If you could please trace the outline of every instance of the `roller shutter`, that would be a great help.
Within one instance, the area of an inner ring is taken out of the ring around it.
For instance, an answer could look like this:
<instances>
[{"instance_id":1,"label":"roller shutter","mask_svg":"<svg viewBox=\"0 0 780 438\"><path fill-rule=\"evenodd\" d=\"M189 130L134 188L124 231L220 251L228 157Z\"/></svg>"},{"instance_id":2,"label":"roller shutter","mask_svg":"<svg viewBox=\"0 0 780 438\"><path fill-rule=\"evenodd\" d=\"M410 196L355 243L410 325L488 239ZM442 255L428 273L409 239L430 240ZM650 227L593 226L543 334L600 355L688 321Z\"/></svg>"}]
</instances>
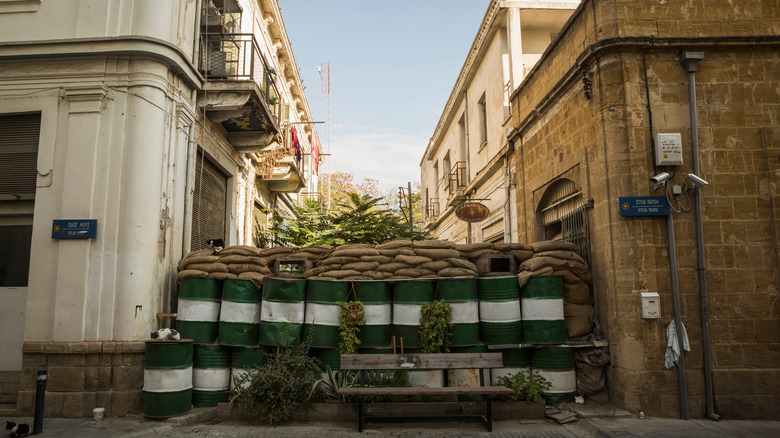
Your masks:
<instances>
[{"instance_id":1,"label":"roller shutter","mask_svg":"<svg viewBox=\"0 0 780 438\"><path fill-rule=\"evenodd\" d=\"M227 193L227 176L215 165L204 157L203 153L199 151L197 156L195 182L193 198L193 204L191 249L196 250L208 247L206 241L210 239L226 239Z\"/></svg>"},{"instance_id":2,"label":"roller shutter","mask_svg":"<svg viewBox=\"0 0 780 438\"><path fill-rule=\"evenodd\" d=\"M37 172L37 158L41 119L40 113L21 115L8 115L0 116L0 201L30 200L35 198Z\"/></svg>"}]
</instances>

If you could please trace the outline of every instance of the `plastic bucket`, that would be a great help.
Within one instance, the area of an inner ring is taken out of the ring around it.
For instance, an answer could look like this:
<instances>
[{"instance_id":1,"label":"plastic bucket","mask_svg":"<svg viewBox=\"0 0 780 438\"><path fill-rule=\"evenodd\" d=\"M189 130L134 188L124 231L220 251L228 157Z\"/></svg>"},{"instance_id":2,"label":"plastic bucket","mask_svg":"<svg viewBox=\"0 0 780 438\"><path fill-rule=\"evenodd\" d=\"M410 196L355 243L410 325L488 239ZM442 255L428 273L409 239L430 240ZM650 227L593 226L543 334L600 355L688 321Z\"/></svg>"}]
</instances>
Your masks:
<instances>
[{"instance_id":1,"label":"plastic bucket","mask_svg":"<svg viewBox=\"0 0 780 438\"><path fill-rule=\"evenodd\" d=\"M236 382L242 382L242 386L248 385L248 382L244 382L246 375L251 371L261 367L267 363L266 355L267 349L260 347L248 347L244 348L234 348L232 355L230 389L235 391Z\"/></svg>"},{"instance_id":2,"label":"plastic bucket","mask_svg":"<svg viewBox=\"0 0 780 438\"><path fill-rule=\"evenodd\" d=\"M192 407L193 347L192 339L176 341L146 341L145 346L144 383L142 394L143 415L150 418L165 418L180 415L190 411Z\"/></svg>"},{"instance_id":3,"label":"plastic bucket","mask_svg":"<svg viewBox=\"0 0 780 438\"><path fill-rule=\"evenodd\" d=\"M523 289L522 299L523 325L524 342L530 344L563 344L566 340L566 330L564 316L563 281L561 276L532 276Z\"/></svg>"},{"instance_id":4,"label":"plastic bucket","mask_svg":"<svg viewBox=\"0 0 780 438\"><path fill-rule=\"evenodd\" d=\"M529 349L522 348L524 349L510 349L494 350L494 352L502 352L503 367L501 368L491 370L491 385L498 385L497 381L498 377L506 376L520 372L530 373L530 353Z\"/></svg>"},{"instance_id":5,"label":"plastic bucket","mask_svg":"<svg viewBox=\"0 0 780 438\"><path fill-rule=\"evenodd\" d=\"M453 325L451 341L451 346L456 347L460 347L471 346L479 344L479 311L477 285L477 279L441 279L438 281L439 293L439 297L452 306L452 314L451 321Z\"/></svg>"},{"instance_id":6,"label":"plastic bucket","mask_svg":"<svg viewBox=\"0 0 780 438\"><path fill-rule=\"evenodd\" d=\"M196 345L194 349L193 362L193 373L192 382L193 386L192 397L192 404L196 407L210 407L215 406L219 403L228 401L231 373L231 365L232 353L229 347L217 345Z\"/></svg>"},{"instance_id":7,"label":"plastic bucket","mask_svg":"<svg viewBox=\"0 0 780 438\"><path fill-rule=\"evenodd\" d=\"M311 346L319 348L338 348L339 336L339 318L343 308L336 303L346 301L349 293L349 282L318 280L309 280L306 285L306 297L304 327L304 337L308 340L311 335Z\"/></svg>"},{"instance_id":8,"label":"plastic bucket","mask_svg":"<svg viewBox=\"0 0 780 438\"><path fill-rule=\"evenodd\" d=\"M531 364L532 369L551 383L551 387L541 394L547 403L552 404L565 401L573 401L576 389L576 379L575 360L573 350L567 347L543 347L535 350L532 355Z\"/></svg>"},{"instance_id":9,"label":"plastic bucket","mask_svg":"<svg viewBox=\"0 0 780 438\"><path fill-rule=\"evenodd\" d=\"M305 280L280 278L266 278L262 294L260 330L260 344L267 346L279 346L298 345L302 333L305 310Z\"/></svg>"},{"instance_id":10,"label":"plastic bucket","mask_svg":"<svg viewBox=\"0 0 780 438\"><path fill-rule=\"evenodd\" d=\"M522 322L520 304L520 289L516 277L487 277L478 279L479 312L480 320L480 338L483 343L490 344L519 344L522 340Z\"/></svg>"},{"instance_id":11,"label":"plastic bucket","mask_svg":"<svg viewBox=\"0 0 780 438\"><path fill-rule=\"evenodd\" d=\"M224 281L221 308L219 322L218 343L227 346L245 347L257 345L259 340L260 306L261 294L251 281L242 279L228 279Z\"/></svg>"},{"instance_id":12,"label":"plastic bucket","mask_svg":"<svg viewBox=\"0 0 780 438\"><path fill-rule=\"evenodd\" d=\"M360 327L360 333L358 337L361 342L360 348L387 346L391 343L392 301L392 288L389 283L382 281L354 281L354 290L358 300L363 302L366 324Z\"/></svg>"},{"instance_id":13,"label":"plastic bucket","mask_svg":"<svg viewBox=\"0 0 780 438\"><path fill-rule=\"evenodd\" d=\"M393 288L393 303L392 326L393 332L396 338L397 345L400 346L402 337L404 348L417 348L420 346L419 335L419 330L422 305L433 302L435 290L435 282L427 280L408 280L396 282Z\"/></svg>"},{"instance_id":14,"label":"plastic bucket","mask_svg":"<svg viewBox=\"0 0 780 438\"><path fill-rule=\"evenodd\" d=\"M222 285L220 281L212 278L187 278L180 282L176 323L176 327L182 338L192 339L196 343L202 343L209 344L217 341Z\"/></svg>"}]
</instances>

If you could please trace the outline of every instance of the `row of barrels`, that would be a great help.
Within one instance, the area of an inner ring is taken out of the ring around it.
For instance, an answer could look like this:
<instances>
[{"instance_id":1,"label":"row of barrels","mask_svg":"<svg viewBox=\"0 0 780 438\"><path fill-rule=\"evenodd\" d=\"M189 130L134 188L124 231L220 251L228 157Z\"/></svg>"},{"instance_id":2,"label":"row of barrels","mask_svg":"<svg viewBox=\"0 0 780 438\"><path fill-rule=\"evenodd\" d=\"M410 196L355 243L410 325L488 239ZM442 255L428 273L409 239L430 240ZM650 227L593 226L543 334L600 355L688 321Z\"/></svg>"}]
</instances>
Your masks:
<instances>
[{"instance_id":1,"label":"row of barrels","mask_svg":"<svg viewBox=\"0 0 780 438\"><path fill-rule=\"evenodd\" d=\"M175 341L150 341L146 343L143 399L144 415L151 418L164 418L187 413L193 407L214 406L218 403L227 401L231 392L251 370L263 366L266 362L267 347L229 347L212 344L195 344L190 340ZM491 383L496 386L499 377L519 372L536 372L551 383L551 387L545 390L542 395L547 404L573 400L576 388L576 378L574 356L570 347L548 347L495 350L502 352L504 368L491 370ZM409 371L409 380L413 386L440 386L446 377L448 386L478 386L479 382L478 374L464 370L449 370L446 375L441 371ZM488 351L487 346L483 345L453 349L454 352L473 352ZM375 352L392 352L380 349Z\"/></svg>"},{"instance_id":2,"label":"row of barrels","mask_svg":"<svg viewBox=\"0 0 780 438\"><path fill-rule=\"evenodd\" d=\"M563 300L563 282L560 276L534 276L522 290L513 277L451 278L434 280L372 281L338 281L267 278L261 292L248 280L228 279L223 282L208 278L190 278L183 281L180 288L177 327L182 336L200 343L242 347L259 345L268 346L297 345L301 339L311 336L311 346L317 348L337 348L339 317L342 310L338 303L353 298L363 302L366 324L360 330L361 348L388 347L394 337L412 349L419 347L419 324L422 306L440 298L452 305L452 346L457 347L485 344L563 344L566 340Z\"/></svg>"}]
</instances>

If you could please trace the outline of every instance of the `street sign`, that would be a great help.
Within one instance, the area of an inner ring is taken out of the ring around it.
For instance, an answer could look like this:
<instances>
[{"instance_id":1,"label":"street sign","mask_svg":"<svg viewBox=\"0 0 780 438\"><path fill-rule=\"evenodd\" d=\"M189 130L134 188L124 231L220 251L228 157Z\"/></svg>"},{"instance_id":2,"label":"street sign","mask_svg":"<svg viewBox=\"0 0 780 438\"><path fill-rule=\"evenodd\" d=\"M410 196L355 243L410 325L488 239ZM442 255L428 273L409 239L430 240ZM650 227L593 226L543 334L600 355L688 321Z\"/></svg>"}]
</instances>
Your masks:
<instances>
[{"instance_id":1,"label":"street sign","mask_svg":"<svg viewBox=\"0 0 780 438\"><path fill-rule=\"evenodd\" d=\"M619 208L621 216L668 216L670 212L669 204L665 196L639 196L637 197L619 197Z\"/></svg>"},{"instance_id":2,"label":"street sign","mask_svg":"<svg viewBox=\"0 0 780 438\"><path fill-rule=\"evenodd\" d=\"M456 216L460 219L469 222L478 222L484 220L488 216L490 212L487 206L478 202L465 202L457 207L455 211Z\"/></svg>"},{"instance_id":3,"label":"street sign","mask_svg":"<svg viewBox=\"0 0 780 438\"><path fill-rule=\"evenodd\" d=\"M53 220L52 235L52 239L85 239L96 238L97 228L97 219L69 219L67 220Z\"/></svg>"}]
</instances>

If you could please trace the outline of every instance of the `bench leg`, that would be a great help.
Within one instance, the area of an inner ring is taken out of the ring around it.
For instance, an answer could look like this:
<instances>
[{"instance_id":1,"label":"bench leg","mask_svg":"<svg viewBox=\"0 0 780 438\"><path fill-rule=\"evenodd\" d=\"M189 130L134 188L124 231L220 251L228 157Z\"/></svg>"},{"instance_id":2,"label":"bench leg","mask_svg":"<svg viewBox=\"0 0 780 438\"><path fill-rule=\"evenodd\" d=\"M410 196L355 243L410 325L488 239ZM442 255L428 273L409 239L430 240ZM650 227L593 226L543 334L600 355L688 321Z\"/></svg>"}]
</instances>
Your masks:
<instances>
[{"instance_id":1,"label":"bench leg","mask_svg":"<svg viewBox=\"0 0 780 438\"><path fill-rule=\"evenodd\" d=\"M492 432L493 428L492 419L492 410L491 397L489 396L488 395L486 404L487 424L487 430L488 432Z\"/></svg>"},{"instance_id":2,"label":"bench leg","mask_svg":"<svg viewBox=\"0 0 780 438\"><path fill-rule=\"evenodd\" d=\"M364 415L363 404L363 400L362 396L358 396L358 422L359 422L358 426L359 432L363 433L364 423Z\"/></svg>"}]
</instances>

